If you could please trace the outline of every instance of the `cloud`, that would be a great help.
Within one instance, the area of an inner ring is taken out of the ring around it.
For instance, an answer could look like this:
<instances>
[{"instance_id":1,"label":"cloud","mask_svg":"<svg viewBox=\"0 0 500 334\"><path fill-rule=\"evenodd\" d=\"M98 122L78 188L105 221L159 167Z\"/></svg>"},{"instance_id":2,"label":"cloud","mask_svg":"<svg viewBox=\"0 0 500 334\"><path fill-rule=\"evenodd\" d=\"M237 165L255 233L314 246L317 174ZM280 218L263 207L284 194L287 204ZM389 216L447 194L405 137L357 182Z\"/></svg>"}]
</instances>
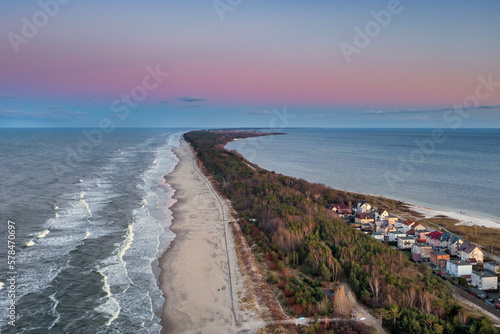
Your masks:
<instances>
[{"instance_id":1,"label":"cloud","mask_svg":"<svg viewBox=\"0 0 500 334\"><path fill-rule=\"evenodd\" d=\"M246 114L253 115L267 115L271 114L271 111L265 110L249 110L251 111L247 111Z\"/></svg>"},{"instance_id":2,"label":"cloud","mask_svg":"<svg viewBox=\"0 0 500 334\"><path fill-rule=\"evenodd\" d=\"M163 100L165 101L160 101L160 104L165 104L169 102L168 100Z\"/></svg>"},{"instance_id":3,"label":"cloud","mask_svg":"<svg viewBox=\"0 0 500 334\"><path fill-rule=\"evenodd\" d=\"M176 97L175 99L182 102L186 102L190 103L195 102L204 102L208 100L204 98L192 97Z\"/></svg>"},{"instance_id":4,"label":"cloud","mask_svg":"<svg viewBox=\"0 0 500 334\"><path fill-rule=\"evenodd\" d=\"M336 117L333 115L326 114L320 113L316 113L318 114L312 114L306 115L303 117L310 118L327 118Z\"/></svg>"},{"instance_id":5,"label":"cloud","mask_svg":"<svg viewBox=\"0 0 500 334\"><path fill-rule=\"evenodd\" d=\"M25 111L12 109L8 109L0 110L0 117L19 118L27 118L50 119L68 119L79 118L87 114L80 111L73 112L62 108L58 106L51 106L46 108L46 110L42 111L37 108L35 111Z\"/></svg>"},{"instance_id":6,"label":"cloud","mask_svg":"<svg viewBox=\"0 0 500 334\"><path fill-rule=\"evenodd\" d=\"M449 108L434 109L424 110L406 110L384 111L380 110L374 111L368 110L357 114L360 115L386 115L409 114L425 114L438 113L457 110L454 108L449 107ZM470 111L489 110L500 110L500 104L495 106L490 106L468 107L462 109L464 110Z\"/></svg>"}]
</instances>

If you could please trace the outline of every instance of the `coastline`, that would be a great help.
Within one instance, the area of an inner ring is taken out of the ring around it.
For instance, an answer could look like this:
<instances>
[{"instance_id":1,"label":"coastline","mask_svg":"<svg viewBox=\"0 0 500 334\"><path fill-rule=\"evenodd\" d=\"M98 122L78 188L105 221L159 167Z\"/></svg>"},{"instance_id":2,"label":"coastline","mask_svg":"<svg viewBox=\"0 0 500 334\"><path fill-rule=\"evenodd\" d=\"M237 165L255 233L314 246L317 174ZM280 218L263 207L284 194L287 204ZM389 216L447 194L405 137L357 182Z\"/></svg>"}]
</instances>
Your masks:
<instances>
[{"instance_id":1,"label":"coastline","mask_svg":"<svg viewBox=\"0 0 500 334\"><path fill-rule=\"evenodd\" d=\"M177 201L167 210L171 210L173 218L170 230L176 235L168 248L159 259L159 267L161 271L158 281L165 300L161 317L162 333L222 333L229 333L233 331L235 323L233 307L233 295L231 286L228 261L236 262L233 237L225 238L225 223L223 210L228 211L224 203L218 203L208 184L198 173L194 166L194 156L188 143L182 138L180 148L174 149L174 154L178 157L179 161L174 171L164 177L166 181L175 191L173 198ZM230 270L236 270L235 266Z\"/></svg>"}]
</instances>

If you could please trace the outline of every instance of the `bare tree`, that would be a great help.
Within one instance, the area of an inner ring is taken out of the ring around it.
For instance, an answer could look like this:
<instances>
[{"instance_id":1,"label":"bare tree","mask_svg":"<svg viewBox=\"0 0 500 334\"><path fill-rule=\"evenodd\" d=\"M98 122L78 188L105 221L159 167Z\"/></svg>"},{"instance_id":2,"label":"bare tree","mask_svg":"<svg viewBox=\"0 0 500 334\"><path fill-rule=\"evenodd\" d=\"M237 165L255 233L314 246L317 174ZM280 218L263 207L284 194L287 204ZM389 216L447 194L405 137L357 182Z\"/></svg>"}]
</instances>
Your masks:
<instances>
[{"instance_id":1,"label":"bare tree","mask_svg":"<svg viewBox=\"0 0 500 334\"><path fill-rule=\"evenodd\" d=\"M374 275L371 280L368 280L369 285L372 292L376 299L376 302L378 305L379 301L380 286L380 282L379 277Z\"/></svg>"}]
</instances>

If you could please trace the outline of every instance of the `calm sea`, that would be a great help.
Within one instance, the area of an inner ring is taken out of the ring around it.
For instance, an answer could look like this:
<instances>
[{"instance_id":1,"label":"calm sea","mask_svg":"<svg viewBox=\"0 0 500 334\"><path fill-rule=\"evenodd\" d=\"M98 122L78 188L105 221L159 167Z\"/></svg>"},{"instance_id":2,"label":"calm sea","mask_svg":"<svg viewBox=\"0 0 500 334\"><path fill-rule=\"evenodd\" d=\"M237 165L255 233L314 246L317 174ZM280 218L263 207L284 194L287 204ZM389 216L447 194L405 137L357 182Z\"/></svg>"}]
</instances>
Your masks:
<instances>
[{"instance_id":1,"label":"calm sea","mask_svg":"<svg viewBox=\"0 0 500 334\"><path fill-rule=\"evenodd\" d=\"M174 235L168 230L172 217L164 208L172 204L172 189L161 183L162 177L173 169L178 161L171 149L178 146L182 129L168 130L141 130L137 129L117 130L101 138L95 133L91 143L80 129L64 130L60 129L40 130L0 129L0 234L3 238L0 249L1 262L0 267L0 333L160 333L158 313L165 302L157 284L157 258L167 247ZM14 221L16 228L16 329L7 324L7 292L9 288L6 262L8 220Z\"/></svg>"},{"instance_id":2,"label":"calm sea","mask_svg":"<svg viewBox=\"0 0 500 334\"><path fill-rule=\"evenodd\" d=\"M444 130L442 137L432 129L285 129L286 135L255 138L232 142L226 147L238 151L250 160L266 169L316 182L325 184L334 188L368 194L375 194L438 210L457 212L463 211L472 216L500 219L500 189L500 129L478 129Z\"/></svg>"}]
</instances>

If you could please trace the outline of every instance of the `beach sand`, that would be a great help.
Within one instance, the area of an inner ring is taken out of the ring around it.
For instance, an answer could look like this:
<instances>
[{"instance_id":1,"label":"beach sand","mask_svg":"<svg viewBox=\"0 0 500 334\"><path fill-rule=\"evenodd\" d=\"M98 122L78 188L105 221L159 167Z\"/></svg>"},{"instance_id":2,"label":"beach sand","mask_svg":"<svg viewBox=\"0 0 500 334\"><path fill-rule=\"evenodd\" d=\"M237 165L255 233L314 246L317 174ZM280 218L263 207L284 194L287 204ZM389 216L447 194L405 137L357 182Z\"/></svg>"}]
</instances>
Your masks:
<instances>
[{"instance_id":1,"label":"beach sand","mask_svg":"<svg viewBox=\"0 0 500 334\"><path fill-rule=\"evenodd\" d=\"M159 278L160 286L166 299L162 316L163 333L236 333L234 309L238 304L232 289L231 281L237 278L237 259L231 230L228 225L228 207L226 202L217 197L206 179L201 176L194 164L194 158L190 146L182 139L180 148L174 151L180 160L173 173L166 176L166 180L175 190L174 198L178 200L171 208L174 217L171 229L176 235L174 240L159 262L162 271Z\"/></svg>"},{"instance_id":2,"label":"beach sand","mask_svg":"<svg viewBox=\"0 0 500 334\"><path fill-rule=\"evenodd\" d=\"M469 215L464 213L460 213L448 211L433 210L428 208L423 207L414 205L408 205L408 208L423 215L426 218L430 218L441 215L442 216L446 216L452 219L459 221L458 225L462 225L471 226L475 225L482 226L489 228L500 228L500 221L493 219L489 218L485 218Z\"/></svg>"}]
</instances>

